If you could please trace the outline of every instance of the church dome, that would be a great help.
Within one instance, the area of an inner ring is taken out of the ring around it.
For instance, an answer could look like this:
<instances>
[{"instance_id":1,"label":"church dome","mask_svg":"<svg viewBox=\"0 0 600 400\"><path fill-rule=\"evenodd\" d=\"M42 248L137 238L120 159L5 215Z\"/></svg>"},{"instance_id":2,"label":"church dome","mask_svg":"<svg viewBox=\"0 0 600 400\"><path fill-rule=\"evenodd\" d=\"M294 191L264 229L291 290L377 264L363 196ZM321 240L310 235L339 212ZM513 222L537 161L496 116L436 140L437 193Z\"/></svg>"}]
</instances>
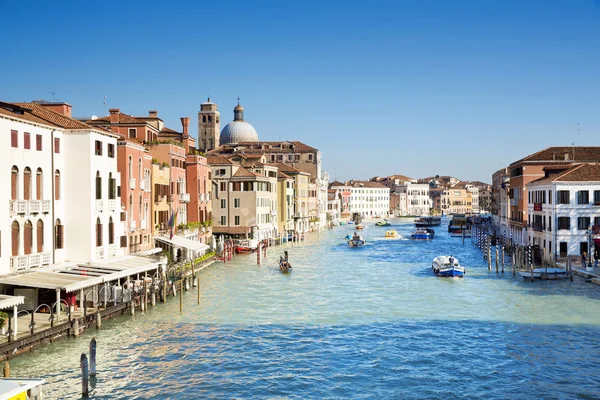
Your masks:
<instances>
[{"instance_id":1,"label":"church dome","mask_svg":"<svg viewBox=\"0 0 600 400\"><path fill-rule=\"evenodd\" d=\"M223 128L220 134L220 144L234 144L244 142L258 142L258 134L252 125L244 121L243 116L244 109L239 103L234 109L234 121L230 122Z\"/></svg>"},{"instance_id":2,"label":"church dome","mask_svg":"<svg viewBox=\"0 0 600 400\"><path fill-rule=\"evenodd\" d=\"M252 125L244 121L232 121L225 126L222 130L220 136L220 144L232 144L244 142L258 142L258 135L256 131Z\"/></svg>"}]
</instances>

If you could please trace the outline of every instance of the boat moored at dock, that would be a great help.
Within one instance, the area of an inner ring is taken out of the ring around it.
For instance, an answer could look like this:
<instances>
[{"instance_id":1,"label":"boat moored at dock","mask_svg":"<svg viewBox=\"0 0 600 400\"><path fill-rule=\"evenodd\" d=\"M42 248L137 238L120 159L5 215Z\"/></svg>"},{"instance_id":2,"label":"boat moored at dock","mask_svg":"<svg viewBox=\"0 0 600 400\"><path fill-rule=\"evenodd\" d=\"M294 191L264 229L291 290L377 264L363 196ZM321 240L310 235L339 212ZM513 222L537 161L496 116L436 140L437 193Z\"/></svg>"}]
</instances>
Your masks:
<instances>
[{"instance_id":1,"label":"boat moored at dock","mask_svg":"<svg viewBox=\"0 0 600 400\"><path fill-rule=\"evenodd\" d=\"M520 276L525 279L531 279L532 275L534 279L548 280L552 280L565 279L571 277L566 269L550 267L551 268L537 268L528 271L522 270L517 271Z\"/></svg>"},{"instance_id":2,"label":"boat moored at dock","mask_svg":"<svg viewBox=\"0 0 600 400\"><path fill-rule=\"evenodd\" d=\"M458 259L457 259L452 256L439 256L434 258L432 264L432 269L435 274L440 277L463 277L465 273L464 267L460 266Z\"/></svg>"},{"instance_id":3,"label":"boat moored at dock","mask_svg":"<svg viewBox=\"0 0 600 400\"><path fill-rule=\"evenodd\" d=\"M451 232L451 237L464 237L468 238L472 237L472 231L469 229L456 229Z\"/></svg>"}]
</instances>

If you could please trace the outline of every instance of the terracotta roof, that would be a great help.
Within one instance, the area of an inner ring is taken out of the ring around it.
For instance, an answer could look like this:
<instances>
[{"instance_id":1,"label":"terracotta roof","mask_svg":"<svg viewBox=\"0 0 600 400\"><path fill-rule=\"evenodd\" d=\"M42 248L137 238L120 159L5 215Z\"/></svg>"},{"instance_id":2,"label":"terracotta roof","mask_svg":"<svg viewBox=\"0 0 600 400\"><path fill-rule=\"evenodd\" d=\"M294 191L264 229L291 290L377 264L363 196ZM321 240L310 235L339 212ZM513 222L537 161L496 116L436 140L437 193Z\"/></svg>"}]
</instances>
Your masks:
<instances>
[{"instance_id":1,"label":"terracotta roof","mask_svg":"<svg viewBox=\"0 0 600 400\"><path fill-rule=\"evenodd\" d=\"M600 164L577 164L566 170L552 169L546 171L548 176L535 180L529 183L540 184L554 182L600 182Z\"/></svg>"},{"instance_id":2,"label":"terracotta roof","mask_svg":"<svg viewBox=\"0 0 600 400\"><path fill-rule=\"evenodd\" d=\"M47 121L32 114L29 109L21 107L11 103L0 102L0 114L36 123L47 125L54 125Z\"/></svg>"},{"instance_id":3,"label":"terracotta roof","mask_svg":"<svg viewBox=\"0 0 600 400\"><path fill-rule=\"evenodd\" d=\"M279 141L275 142L242 142L235 144L227 144L223 145L211 151L218 153L225 152L232 152L236 148L238 153L257 153L280 152L295 152L299 153L306 152L313 152L318 150L299 141ZM282 149L280 145L293 145L293 149L289 148ZM265 145L270 147L267 149Z\"/></svg>"},{"instance_id":4,"label":"terracotta roof","mask_svg":"<svg viewBox=\"0 0 600 400\"><path fill-rule=\"evenodd\" d=\"M181 135L183 134L172 129L165 127L158 133L161 134L179 135Z\"/></svg>"},{"instance_id":5,"label":"terracotta roof","mask_svg":"<svg viewBox=\"0 0 600 400\"><path fill-rule=\"evenodd\" d=\"M212 165L231 165L234 163L233 162L224 157L216 155L209 155L205 158L207 158L207 164Z\"/></svg>"},{"instance_id":6,"label":"terracotta roof","mask_svg":"<svg viewBox=\"0 0 600 400\"><path fill-rule=\"evenodd\" d=\"M411 178L403 175L397 174L389 176L388 177L383 179L384 180L393 180L410 181L415 180Z\"/></svg>"},{"instance_id":7,"label":"terracotta roof","mask_svg":"<svg viewBox=\"0 0 600 400\"><path fill-rule=\"evenodd\" d=\"M147 121L119 112L117 113L118 117L117 123L128 124L146 124ZM100 117L96 119L85 121L90 124L95 123L110 123L110 116Z\"/></svg>"},{"instance_id":8,"label":"terracotta roof","mask_svg":"<svg viewBox=\"0 0 600 400\"><path fill-rule=\"evenodd\" d=\"M294 179L294 178L284 173L285 172L278 171L278 177L281 178L290 179Z\"/></svg>"},{"instance_id":9,"label":"terracotta roof","mask_svg":"<svg viewBox=\"0 0 600 400\"><path fill-rule=\"evenodd\" d=\"M567 162L580 161L596 162L600 161L600 146L591 147L593 146L561 146L559 147L549 147L525 157L512 163L512 165L522 162L541 162L545 161L550 162Z\"/></svg>"},{"instance_id":10,"label":"terracotta roof","mask_svg":"<svg viewBox=\"0 0 600 400\"><path fill-rule=\"evenodd\" d=\"M29 112L39 118L57 126L67 129L93 129L90 125L72 118L68 117L44 107L36 103L13 103L16 105L29 109Z\"/></svg>"},{"instance_id":11,"label":"terracotta roof","mask_svg":"<svg viewBox=\"0 0 600 400\"><path fill-rule=\"evenodd\" d=\"M263 175L257 174L243 167L239 167L232 177L258 177Z\"/></svg>"},{"instance_id":12,"label":"terracotta roof","mask_svg":"<svg viewBox=\"0 0 600 400\"><path fill-rule=\"evenodd\" d=\"M381 188L390 189L385 186L377 182L364 181L360 181L354 180L355 181L350 181L345 185L355 187L374 188Z\"/></svg>"},{"instance_id":13,"label":"terracotta roof","mask_svg":"<svg viewBox=\"0 0 600 400\"><path fill-rule=\"evenodd\" d=\"M334 181L329 184L329 187L338 186L347 186L343 183L338 181Z\"/></svg>"},{"instance_id":14,"label":"terracotta roof","mask_svg":"<svg viewBox=\"0 0 600 400\"><path fill-rule=\"evenodd\" d=\"M268 165L276 167L280 170L279 171L287 173L300 173L301 171L293 167L283 163L269 163L271 164L266 164Z\"/></svg>"}]
</instances>

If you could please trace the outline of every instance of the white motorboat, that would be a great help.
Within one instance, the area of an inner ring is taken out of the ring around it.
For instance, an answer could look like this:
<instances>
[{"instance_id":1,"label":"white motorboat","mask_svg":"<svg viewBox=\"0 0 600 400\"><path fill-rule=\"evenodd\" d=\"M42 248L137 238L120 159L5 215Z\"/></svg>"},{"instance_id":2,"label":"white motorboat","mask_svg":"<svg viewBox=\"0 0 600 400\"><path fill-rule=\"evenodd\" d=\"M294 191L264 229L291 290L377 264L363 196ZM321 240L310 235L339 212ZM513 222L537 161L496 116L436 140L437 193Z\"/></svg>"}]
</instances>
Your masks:
<instances>
[{"instance_id":1,"label":"white motorboat","mask_svg":"<svg viewBox=\"0 0 600 400\"><path fill-rule=\"evenodd\" d=\"M439 256L434 258L432 264L432 269L434 273L438 276L443 277L462 277L465 273L465 268L459 265L459 261L455 257L449 256Z\"/></svg>"},{"instance_id":2,"label":"white motorboat","mask_svg":"<svg viewBox=\"0 0 600 400\"><path fill-rule=\"evenodd\" d=\"M363 247L366 242L362 236L358 235L353 235L352 238L347 241L349 247Z\"/></svg>"}]
</instances>

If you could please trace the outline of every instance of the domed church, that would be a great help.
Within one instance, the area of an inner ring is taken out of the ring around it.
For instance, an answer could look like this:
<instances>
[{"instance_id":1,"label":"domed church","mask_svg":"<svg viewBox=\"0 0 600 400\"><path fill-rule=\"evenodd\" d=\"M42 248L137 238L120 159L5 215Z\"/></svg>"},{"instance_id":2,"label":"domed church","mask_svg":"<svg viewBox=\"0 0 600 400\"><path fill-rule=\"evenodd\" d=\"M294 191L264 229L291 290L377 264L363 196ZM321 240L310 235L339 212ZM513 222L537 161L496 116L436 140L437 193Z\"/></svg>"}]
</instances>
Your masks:
<instances>
[{"instance_id":1,"label":"domed church","mask_svg":"<svg viewBox=\"0 0 600 400\"><path fill-rule=\"evenodd\" d=\"M230 144L245 143L249 142L254 143L258 143L258 135L254 127L249 123L244 120L244 108L239 103L239 98L238 100L238 104L234 109L234 120L226 125L221 131L219 143L221 145Z\"/></svg>"}]
</instances>

